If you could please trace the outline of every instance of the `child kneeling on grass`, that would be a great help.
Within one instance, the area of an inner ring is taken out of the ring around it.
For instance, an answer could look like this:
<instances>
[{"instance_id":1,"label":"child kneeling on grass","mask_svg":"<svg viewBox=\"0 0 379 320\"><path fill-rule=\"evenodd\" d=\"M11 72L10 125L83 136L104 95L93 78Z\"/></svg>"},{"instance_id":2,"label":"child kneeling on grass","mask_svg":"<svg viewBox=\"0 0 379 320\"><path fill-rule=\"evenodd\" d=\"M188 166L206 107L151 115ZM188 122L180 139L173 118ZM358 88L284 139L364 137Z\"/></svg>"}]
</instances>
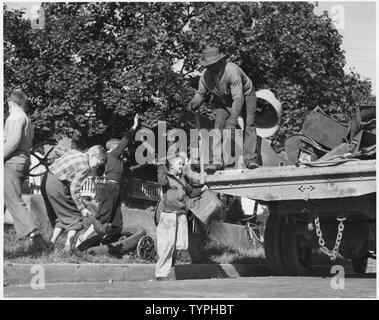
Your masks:
<instances>
[{"instance_id":1,"label":"child kneeling on grass","mask_svg":"<svg viewBox=\"0 0 379 320\"><path fill-rule=\"evenodd\" d=\"M121 194L120 194L122 178L124 169L124 164L121 156L126 148L134 141L134 135L139 123L139 116L137 113L134 118L134 123L132 128L122 137L121 141L116 139L111 139L106 143L107 153L107 163L105 167L105 186L100 195L100 201L98 211L95 217L98 220L102 230L96 230L97 226L91 224L84 234L77 239L76 248L92 234L92 233L106 230L106 226L118 228L122 226L121 199Z\"/></svg>"},{"instance_id":2,"label":"child kneeling on grass","mask_svg":"<svg viewBox=\"0 0 379 320\"><path fill-rule=\"evenodd\" d=\"M49 171L43 176L41 187L41 192L43 196L49 219L54 229L51 241L54 245L63 230L68 231L67 239L65 245L65 252L71 251L74 239L77 234L83 227L83 218L92 214L85 206L80 194L83 182L89 175L92 169L97 169L100 165L104 165L107 160L105 149L99 145L95 145L85 153L75 150L68 151L59 158L49 167Z\"/></svg>"}]
</instances>

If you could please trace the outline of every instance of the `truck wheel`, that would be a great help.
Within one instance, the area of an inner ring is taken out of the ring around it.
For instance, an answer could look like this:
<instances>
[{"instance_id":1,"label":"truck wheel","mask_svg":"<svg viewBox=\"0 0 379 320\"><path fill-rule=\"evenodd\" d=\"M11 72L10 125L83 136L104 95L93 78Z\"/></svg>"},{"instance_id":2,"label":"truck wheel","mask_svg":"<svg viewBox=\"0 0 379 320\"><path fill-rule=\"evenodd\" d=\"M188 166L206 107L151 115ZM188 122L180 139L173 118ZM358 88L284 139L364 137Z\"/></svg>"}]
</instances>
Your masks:
<instances>
[{"instance_id":1,"label":"truck wheel","mask_svg":"<svg viewBox=\"0 0 379 320\"><path fill-rule=\"evenodd\" d=\"M273 275L285 275L284 265L282 257L281 246L281 242L282 230L284 219L280 217L274 213L270 213L267 220L266 225L264 240L265 254L267 264L270 271Z\"/></svg>"},{"instance_id":2,"label":"truck wheel","mask_svg":"<svg viewBox=\"0 0 379 320\"><path fill-rule=\"evenodd\" d=\"M281 246L283 258L285 273L287 275L300 276L309 275L312 273L309 267L310 265L312 254L312 248L308 246L306 241L304 237L296 233L296 225L293 219L289 218L283 225L282 237Z\"/></svg>"},{"instance_id":3,"label":"truck wheel","mask_svg":"<svg viewBox=\"0 0 379 320\"><path fill-rule=\"evenodd\" d=\"M366 254L365 256L357 258L353 258L352 261L353 271L354 269L355 274L360 275L365 274L367 271L368 260L368 256Z\"/></svg>"}]
</instances>

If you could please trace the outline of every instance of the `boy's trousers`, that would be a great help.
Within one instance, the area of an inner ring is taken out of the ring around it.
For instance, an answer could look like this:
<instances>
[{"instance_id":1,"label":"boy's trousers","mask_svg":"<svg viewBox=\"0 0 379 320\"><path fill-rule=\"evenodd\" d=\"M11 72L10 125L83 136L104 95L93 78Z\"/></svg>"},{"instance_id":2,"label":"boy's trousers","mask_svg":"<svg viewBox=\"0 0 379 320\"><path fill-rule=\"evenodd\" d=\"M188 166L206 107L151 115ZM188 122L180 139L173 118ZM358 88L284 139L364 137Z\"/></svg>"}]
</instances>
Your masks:
<instances>
[{"instance_id":1,"label":"boy's trousers","mask_svg":"<svg viewBox=\"0 0 379 320\"><path fill-rule=\"evenodd\" d=\"M119 183L114 183L110 181L106 181L101 191L100 196L100 201L98 211L95 217L103 224L109 224L111 223L113 227L120 227L122 224L121 199L120 188L121 188Z\"/></svg>"},{"instance_id":2,"label":"boy's trousers","mask_svg":"<svg viewBox=\"0 0 379 320\"><path fill-rule=\"evenodd\" d=\"M173 257L175 249L180 250L184 250L188 249L188 224L186 214L178 214L175 212L165 212L161 211L160 218L157 228L157 245L158 261L156 265L155 273L156 277L167 277L170 272L173 262Z\"/></svg>"},{"instance_id":3,"label":"boy's trousers","mask_svg":"<svg viewBox=\"0 0 379 320\"><path fill-rule=\"evenodd\" d=\"M18 238L21 239L38 230L31 214L22 198L22 185L25 180L30 164L26 162L27 163L4 163L4 204L11 214L14 220L15 230Z\"/></svg>"}]
</instances>

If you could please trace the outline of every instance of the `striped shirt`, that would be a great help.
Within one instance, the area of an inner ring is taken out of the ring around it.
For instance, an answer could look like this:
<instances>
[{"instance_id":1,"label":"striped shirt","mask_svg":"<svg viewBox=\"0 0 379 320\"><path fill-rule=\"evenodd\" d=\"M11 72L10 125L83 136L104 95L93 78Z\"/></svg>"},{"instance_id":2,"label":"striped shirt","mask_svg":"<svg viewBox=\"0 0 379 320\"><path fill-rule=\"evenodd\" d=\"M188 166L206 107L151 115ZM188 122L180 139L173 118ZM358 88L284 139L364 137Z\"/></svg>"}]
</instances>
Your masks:
<instances>
[{"instance_id":1,"label":"striped shirt","mask_svg":"<svg viewBox=\"0 0 379 320\"><path fill-rule=\"evenodd\" d=\"M77 150L72 149L68 151L55 161L49 168L50 172L56 176L60 181L64 182L68 182L70 185L70 192L73 199L77 207L80 211L85 208L80 192L82 188L83 182L90 174L90 169L88 161L87 155Z\"/></svg>"}]
</instances>

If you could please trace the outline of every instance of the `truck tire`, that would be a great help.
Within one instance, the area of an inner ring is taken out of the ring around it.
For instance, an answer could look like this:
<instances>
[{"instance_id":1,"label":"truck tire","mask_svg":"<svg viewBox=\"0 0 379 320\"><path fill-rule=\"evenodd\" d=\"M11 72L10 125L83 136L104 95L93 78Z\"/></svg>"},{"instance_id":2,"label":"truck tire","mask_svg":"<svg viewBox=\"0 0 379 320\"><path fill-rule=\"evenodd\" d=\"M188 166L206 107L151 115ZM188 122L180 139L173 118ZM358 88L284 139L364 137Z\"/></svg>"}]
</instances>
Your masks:
<instances>
[{"instance_id":1,"label":"truck tire","mask_svg":"<svg viewBox=\"0 0 379 320\"><path fill-rule=\"evenodd\" d=\"M285 274L284 264L282 259L281 244L282 230L284 219L278 216L275 212L271 212L268 217L265 230L264 244L265 248L265 254L267 265L271 273L278 276Z\"/></svg>"},{"instance_id":2,"label":"truck tire","mask_svg":"<svg viewBox=\"0 0 379 320\"><path fill-rule=\"evenodd\" d=\"M301 236L296 234L296 224L294 220L288 217L288 220L284 223L282 231L282 236L281 247L284 265L285 274L292 276L298 276L311 275L312 273L309 267L311 260L312 255L312 251L311 247L301 246Z\"/></svg>"},{"instance_id":3,"label":"truck tire","mask_svg":"<svg viewBox=\"0 0 379 320\"><path fill-rule=\"evenodd\" d=\"M367 271L368 259L368 255L365 255L365 256L352 259L352 266L355 273L355 274L360 275L365 274Z\"/></svg>"}]
</instances>

